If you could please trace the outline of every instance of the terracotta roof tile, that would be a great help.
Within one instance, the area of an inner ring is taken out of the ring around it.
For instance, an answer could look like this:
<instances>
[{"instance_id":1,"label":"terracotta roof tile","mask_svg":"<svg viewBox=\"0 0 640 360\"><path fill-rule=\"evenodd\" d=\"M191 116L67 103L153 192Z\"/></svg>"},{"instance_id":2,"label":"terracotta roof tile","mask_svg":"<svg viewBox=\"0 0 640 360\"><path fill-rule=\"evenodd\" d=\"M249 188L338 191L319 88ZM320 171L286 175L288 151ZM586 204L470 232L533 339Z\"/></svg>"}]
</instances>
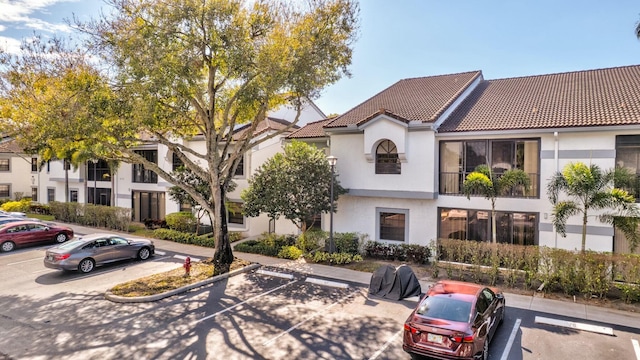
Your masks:
<instances>
[{"instance_id":1,"label":"terracotta roof tile","mask_svg":"<svg viewBox=\"0 0 640 360\"><path fill-rule=\"evenodd\" d=\"M290 134L287 138L291 139L302 138L315 138L326 137L327 135L324 130L323 127L336 117L332 117L330 118L324 119L317 121L308 123L308 124Z\"/></svg>"},{"instance_id":2,"label":"terracotta roof tile","mask_svg":"<svg viewBox=\"0 0 640 360\"><path fill-rule=\"evenodd\" d=\"M480 71L473 71L464 73L405 79L401 80L345 113L329 123L326 128L343 127L354 124L359 124L376 115L383 109L396 116L396 118L411 121L434 122L460 94L477 78L482 75Z\"/></svg>"},{"instance_id":3,"label":"terracotta roof tile","mask_svg":"<svg viewBox=\"0 0 640 360\"><path fill-rule=\"evenodd\" d=\"M0 153L23 153L23 151L15 140L11 139L3 139L0 143Z\"/></svg>"},{"instance_id":4,"label":"terracotta roof tile","mask_svg":"<svg viewBox=\"0 0 640 360\"><path fill-rule=\"evenodd\" d=\"M282 130L291 125L292 124L288 121L281 119L267 117L258 124L255 130L254 136L259 135L269 130ZM247 124L235 130L233 137L234 139L238 139L246 132L250 125L251 124ZM290 130L300 129L298 125L290 127Z\"/></svg>"},{"instance_id":5,"label":"terracotta roof tile","mask_svg":"<svg viewBox=\"0 0 640 360\"><path fill-rule=\"evenodd\" d=\"M535 129L640 124L640 65L553 74L483 81L440 127L438 132L456 132L469 131Z\"/></svg>"}]
</instances>

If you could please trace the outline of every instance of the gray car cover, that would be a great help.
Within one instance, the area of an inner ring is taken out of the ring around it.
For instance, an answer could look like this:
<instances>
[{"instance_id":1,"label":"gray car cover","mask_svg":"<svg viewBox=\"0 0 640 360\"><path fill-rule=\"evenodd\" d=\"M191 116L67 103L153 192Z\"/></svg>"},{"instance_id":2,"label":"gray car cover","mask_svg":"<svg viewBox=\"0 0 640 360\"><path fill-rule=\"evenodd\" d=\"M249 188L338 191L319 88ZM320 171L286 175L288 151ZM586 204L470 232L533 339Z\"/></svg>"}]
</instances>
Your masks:
<instances>
[{"instance_id":1,"label":"gray car cover","mask_svg":"<svg viewBox=\"0 0 640 360\"><path fill-rule=\"evenodd\" d=\"M409 297L421 295L421 287L419 282L412 269L406 265L402 265L396 268L390 265L383 265L377 269L372 276L369 290L369 294L393 300L400 300Z\"/></svg>"}]
</instances>

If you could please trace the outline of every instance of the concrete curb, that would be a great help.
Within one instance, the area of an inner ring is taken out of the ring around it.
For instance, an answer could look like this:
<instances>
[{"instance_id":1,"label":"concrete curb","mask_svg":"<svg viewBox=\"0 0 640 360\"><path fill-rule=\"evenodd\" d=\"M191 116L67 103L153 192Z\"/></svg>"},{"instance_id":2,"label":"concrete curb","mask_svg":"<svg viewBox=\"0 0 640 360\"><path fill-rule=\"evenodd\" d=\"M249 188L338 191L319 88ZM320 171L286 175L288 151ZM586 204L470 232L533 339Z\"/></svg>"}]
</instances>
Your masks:
<instances>
[{"instance_id":1,"label":"concrete curb","mask_svg":"<svg viewBox=\"0 0 640 360\"><path fill-rule=\"evenodd\" d=\"M213 283L241 273L253 270L262 266L260 263L254 263L240 269L237 269L228 273L219 275L205 280L163 293L153 295L136 297L127 297L115 295L108 290L105 294L105 299L113 302L122 303L134 303L151 302L166 298L171 296L189 291L189 290Z\"/></svg>"}]
</instances>

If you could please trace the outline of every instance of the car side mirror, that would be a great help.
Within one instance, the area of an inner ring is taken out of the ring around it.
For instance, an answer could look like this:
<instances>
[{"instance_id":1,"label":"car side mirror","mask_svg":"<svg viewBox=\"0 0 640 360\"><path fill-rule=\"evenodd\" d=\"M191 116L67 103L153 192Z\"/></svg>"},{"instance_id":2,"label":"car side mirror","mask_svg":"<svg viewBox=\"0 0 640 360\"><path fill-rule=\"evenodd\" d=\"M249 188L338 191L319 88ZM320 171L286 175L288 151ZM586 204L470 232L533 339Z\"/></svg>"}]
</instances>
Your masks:
<instances>
[{"instance_id":1,"label":"car side mirror","mask_svg":"<svg viewBox=\"0 0 640 360\"><path fill-rule=\"evenodd\" d=\"M49 231L50 229L50 227L46 226L48 227L44 227L45 232L46 231Z\"/></svg>"}]
</instances>

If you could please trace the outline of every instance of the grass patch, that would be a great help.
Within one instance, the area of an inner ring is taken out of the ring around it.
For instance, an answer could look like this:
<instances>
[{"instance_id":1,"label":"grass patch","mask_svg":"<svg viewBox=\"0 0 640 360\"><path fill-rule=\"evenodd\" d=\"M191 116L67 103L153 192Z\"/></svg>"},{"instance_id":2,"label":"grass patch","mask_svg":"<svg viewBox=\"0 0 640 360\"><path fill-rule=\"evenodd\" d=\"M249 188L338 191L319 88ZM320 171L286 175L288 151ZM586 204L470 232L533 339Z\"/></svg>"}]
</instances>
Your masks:
<instances>
[{"instance_id":1,"label":"grass patch","mask_svg":"<svg viewBox=\"0 0 640 360\"><path fill-rule=\"evenodd\" d=\"M117 285L110 290L114 295L126 297L130 297L149 296L173 290L205 280L213 276L214 268L211 258L200 262L193 262L191 269L190 276L185 276L185 272L182 266L166 272L152 275ZM231 271L250 265L250 261L235 258L230 268Z\"/></svg>"},{"instance_id":2,"label":"grass patch","mask_svg":"<svg viewBox=\"0 0 640 360\"><path fill-rule=\"evenodd\" d=\"M53 215L40 214L34 213L26 213L26 216L32 218L36 218L45 221L54 221L55 219Z\"/></svg>"}]
</instances>

